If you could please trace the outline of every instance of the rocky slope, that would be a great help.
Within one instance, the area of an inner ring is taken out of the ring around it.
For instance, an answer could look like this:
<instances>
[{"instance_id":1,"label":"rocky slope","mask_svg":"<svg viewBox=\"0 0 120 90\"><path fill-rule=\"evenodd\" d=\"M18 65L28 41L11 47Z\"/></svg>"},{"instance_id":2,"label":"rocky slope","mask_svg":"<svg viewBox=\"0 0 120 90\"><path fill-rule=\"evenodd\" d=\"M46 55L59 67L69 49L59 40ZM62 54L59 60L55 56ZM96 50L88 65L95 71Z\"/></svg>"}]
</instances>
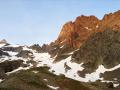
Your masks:
<instances>
[{"instance_id":1,"label":"rocky slope","mask_svg":"<svg viewBox=\"0 0 120 90\"><path fill-rule=\"evenodd\" d=\"M3 44L0 48L1 51L0 56L0 90L73 90L75 87L76 89L77 90L81 89L82 90L97 90L97 88L96 87L86 83L82 83L73 79L68 78L64 75L66 72L67 68L65 68L65 65L66 61L61 63L54 63L54 58L51 58L49 54L44 49L44 47L40 47L39 45L26 46L18 45L7 45ZM71 76L67 76L72 78L73 76L73 75ZM71 68L75 69L75 68L71 66ZM68 59L68 63L69 61L71 59ZM73 69L71 72L72 73ZM72 66L72 63L71 64ZM74 66L74 63L73 64ZM64 85L65 84L67 85Z\"/></svg>"},{"instance_id":2,"label":"rocky slope","mask_svg":"<svg viewBox=\"0 0 120 90\"><path fill-rule=\"evenodd\" d=\"M83 65L81 65L85 68L82 72L78 72L81 73L79 74L84 76L83 74L91 73L96 71L101 67L103 70L101 73L105 71L104 70L104 68L106 69L105 72L108 71L112 72L116 69L119 69L120 65L120 41L119 43L120 39L120 31L106 30L105 31L96 33L92 35L91 36L80 48L80 49L75 52L74 53L72 56L73 62L79 63L83 63ZM116 76L116 78L120 78L118 77ZM114 70L109 70L112 69ZM117 74L119 74L118 72ZM102 78L103 80L103 77ZM117 83L117 80L116 81Z\"/></svg>"},{"instance_id":3,"label":"rocky slope","mask_svg":"<svg viewBox=\"0 0 120 90\"><path fill-rule=\"evenodd\" d=\"M87 84L87 85L84 83L79 82L65 77L62 75L57 76L53 74L48 71L49 68L47 67L41 67L37 68L30 68L32 69L22 71L9 75L5 81L0 84L0 90L75 90L73 89L80 90L99 90L94 87L94 86Z\"/></svg>"}]
</instances>

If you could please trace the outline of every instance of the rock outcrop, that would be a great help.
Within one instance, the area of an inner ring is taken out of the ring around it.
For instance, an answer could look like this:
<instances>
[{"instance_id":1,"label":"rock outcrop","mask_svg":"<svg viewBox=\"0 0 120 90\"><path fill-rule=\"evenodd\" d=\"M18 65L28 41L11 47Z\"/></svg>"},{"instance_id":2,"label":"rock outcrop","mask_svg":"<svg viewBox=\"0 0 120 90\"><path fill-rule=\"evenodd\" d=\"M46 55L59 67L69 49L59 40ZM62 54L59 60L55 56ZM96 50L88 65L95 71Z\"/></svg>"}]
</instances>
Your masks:
<instances>
[{"instance_id":1,"label":"rock outcrop","mask_svg":"<svg viewBox=\"0 0 120 90\"><path fill-rule=\"evenodd\" d=\"M62 29L58 38L55 42L61 46L63 45L67 45L74 48L79 48L82 43L90 36L93 31L94 33L94 29L95 31L97 27L98 29L98 24L101 22L94 16L86 16L82 15L82 16L77 17L75 21L73 22L71 21L65 24Z\"/></svg>"},{"instance_id":2,"label":"rock outcrop","mask_svg":"<svg viewBox=\"0 0 120 90\"><path fill-rule=\"evenodd\" d=\"M101 21L100 26L99 24L100 28L99 26L98 30L101 31L108 29L115 30L119 30L120 28L120 10L118 11L113 13L105 14L102 20Z\"/></svg>"},{"instance_id":3,"label":"rock outcrop","mask_svg":"<svg viewBox=\"0 0 120 90\"><path fill-rule=\"evenodd\" d=\"M81 46L79 50L75 52L72 56L74 62L79 63L83 62L84 63L83 66L85 68L84 70L90 73L94 71L98 68L98 66L102 64L106 68L110 68L114 67L120 63L120 54L119 56L120 52L120 31L108 30L106 30L102 32L98 32L90 36L90 38Z\"/></svg>"},{"instance_id":4,"label":"rock outcrop","mask_svg":"<svg viewBox=\"0 0 120 90\"><path fill-rule=\"evenodd\" d=\"M21 60L15 60L13 61L9 61L1 62L0 65L0 78L5 78L6 76L6 74L4 73L10 72L16 69L22 65L23 65L23 61Z\"/></svg>"},{"instance_id":5,"label":"rock outcrop","mask_svg":"<svg viewBox=\"0 0 120 90\"><path fill-rule=\"evenodd\" d=\"M96 32L100 32L108 29L113 30L119 30L120 28L120 11L116 11L118 12L106 14L103 18L104 19L100 20L94 16L84 16L84 15L77 17L75 21L73 23L72 21L68 22L64 25L63 26L63 27L56 41L55 40L55 44L59 45L60 46L64 45L74 48L79 48L83 43L84 42L88 39L90 35Z\"/></svg>"}]
</instances>

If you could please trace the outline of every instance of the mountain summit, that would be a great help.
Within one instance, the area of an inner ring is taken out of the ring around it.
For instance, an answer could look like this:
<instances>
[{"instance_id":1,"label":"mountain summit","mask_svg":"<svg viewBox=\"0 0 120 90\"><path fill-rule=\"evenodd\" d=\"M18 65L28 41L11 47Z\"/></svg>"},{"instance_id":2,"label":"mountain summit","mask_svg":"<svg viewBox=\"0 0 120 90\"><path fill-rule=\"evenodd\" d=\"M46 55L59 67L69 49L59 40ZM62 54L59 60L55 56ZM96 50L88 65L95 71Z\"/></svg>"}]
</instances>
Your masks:
<instances>
[{"instance_id":1,"label":"mountain summit","mask_svg":"<svg viewBox=\"0 0 120 90\"><path fill-rule=\"evenodd\" d=\"M120 28L120 11L116 11L118 12L110 13L105 15L102 20L100 20L94 16L84 16L84 15L77 17L75 21L73 23L72 21L68 22L67 23L63 25L62 29L56 41L54 42L58 45L63 46L61 45L65 45L75 48L79 48L82 44L84 42L89 38L89 36L95 32L99 32L107 29L115 30L119 30Z\"/></svg>"},{"instance_id":2,"label":"mountain summit","mask_svg":"<svg viewBox=\"0 0 120 90\"><path fill-rule=\"evenodd\" d=\"M94 16L86 16L82 15L82 16L77 17L75 21L73 22L71 21L67 23L64 25L63 26L63 27L59 35L57 41L56 39L56 44L63 45L69 45L70 47L79 48L82 43L94 32L94 29L95 31L97 27L98 29L98 24L101 22Z\"/></svg>"}]
</instances>

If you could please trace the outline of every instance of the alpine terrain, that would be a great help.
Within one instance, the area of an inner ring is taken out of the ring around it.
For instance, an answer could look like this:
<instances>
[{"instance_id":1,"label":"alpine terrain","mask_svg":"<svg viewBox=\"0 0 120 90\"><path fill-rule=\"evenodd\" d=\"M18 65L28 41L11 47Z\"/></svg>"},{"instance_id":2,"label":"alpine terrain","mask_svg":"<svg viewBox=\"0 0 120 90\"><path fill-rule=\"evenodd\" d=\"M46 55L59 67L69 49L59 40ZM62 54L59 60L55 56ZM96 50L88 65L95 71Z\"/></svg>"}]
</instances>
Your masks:
<instances>
[{"instance_id":1,"label":"alpine terrain","mask_svg":"<svg viewBox=\"0 0 120 90\"><path fill-rule=\"evenodd\" d=\"M22 45L13 45L9 43L5 40L1 40L0 43L0 90L120 90L120 11L116 11L118 12L111 13L104 15L103 19L100 20L96 17L92 15L90 16L78 16L74 21L70 21L63 25L63 26L57 39L49 44L45 44L41 46L37 44L33 44L32 46Z\"/></svg>"}]
</instances>

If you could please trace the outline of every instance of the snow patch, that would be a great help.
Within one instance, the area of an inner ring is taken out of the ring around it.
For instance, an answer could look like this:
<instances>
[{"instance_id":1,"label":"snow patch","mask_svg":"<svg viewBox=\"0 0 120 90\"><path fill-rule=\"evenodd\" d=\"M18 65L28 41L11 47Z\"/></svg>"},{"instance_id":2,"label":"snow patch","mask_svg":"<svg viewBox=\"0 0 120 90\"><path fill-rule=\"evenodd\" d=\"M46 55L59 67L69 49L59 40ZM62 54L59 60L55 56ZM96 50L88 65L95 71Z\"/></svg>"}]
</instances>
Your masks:
<instances>
[{"instance_id":1,"label":"snow patch","mask_svg":"<svg viewBox=\"0 0 120 90\"><path fill-rule=\"evenodd\" d=\"M4 80L0 79L0 83Z\"/></svg>"},{"instance_id":2,"label":"snow patch","mask_svg":"<svg viewBox=\"0 0 120 90\"><path fill-rule=\"evenodd\" d=\"M43 79L45 81L49 81L47 79Z\"/></svg>"},{"instance_id":3,"label":"snow patch","mask_svg":"<svg viewBox=\"0 0 120 90\"><path fill-rule=\"evenodd\" d=\"M63 48L65 46L63 45L59 48Z\"/></svg>"},{"instance_id":4,"label":"snow patch","mask_svg":"<svg viewBox=\"0 0 120 90\"><path fill-rule=\"evenodd\" d=\"M58 90L59 88L60 87L50 86L52 85L47 85L48 87L54 90Z\"/></svg>"},{"instance_id":5,"label":"snow patch","mask_svg":"<svg viewBox=\"0 0 120 90\"><path fill-rule=\"evenodd\" d=\"M19 44L15 45L8 45L4 47L18 47L22 45L17 45Z\"/></svg>"},{"instance_id":6,"label":"snow patch","mask_svg":"<svg viewBox=\"0 0 120 90\"><path fill-rule=\"evenodd\" d=\"M20 67L10 72L5 73L8 75L9 75L16 72L21 70L25 70L30 69L33 65L31 63L29 67L25 67L24 69L24 67Z\"/></svg>"},{"instance_id":7,"label":"snow patch","mask_svg":"<svg viewBox=\"0 0 120 90\"><path fill-rule=\"evenodd\" d=\"M116 78L114 78L114 80L119 80Z\"/></svg>"},{"instance_id":8,"label":"snow patch","mask_svg":"<svg viewBox=\"0 0 120 90\"><path fill-rule=\"evenodd\" d=\"M36 74L37 73L40 71L31 71Z\"/></svg>"},{"instance_id":9,"label":"snow patch","mask_svg":"<svg viewBox=\"0 0 120 90\"><path fill-rule=\"evenodd\" d=\"M4 52L7 52L10 56L14 56L18 54L18 52L6 51Z\"/></svg>"},{"instance_id":10,"label":"snow patch","mask_svg":"<svg viewBox=\"0 0 120 90\"><path fill-rule=\"evenodd\" d=\"M0 48L6 45L7 44L0 44Z\"/></svg>"},{"instance_id":11,"label":"snow patch","mask_svg":"<svg viewBox=\"0 0 120 90\"><path fill-rule=\"evenodd\" d=\"M53 64L50 70L49 69L50 72L55 71L53 73L57 75L64 74L66 77L74 79L80 81L85 81L84 78L78 77L80 76L76 73L79 71L82 71L84 68L82 66L83 63L79 64L72 62L71 61L71 56L69 56L69 57L65 59L60 61L61 62L53 63ZM66 72L65 68L64 64L65 66L65 62L71 69Z\"/></svg>"},{"instance_id":12,"label":"snow patch","mask_svg":"<svg viewBox=\"0 0 120 90\"><path fill-rule=\"evenodd\" d=\"M119 86L119 84L113 84L113 85L115 88Z\"/></svg>"},{"instance_id":13,"label":"snow patch","mask_svg":"<svg viewBox=\"0 0 120 90\"><path fill-rule=\"evenodd\" d=\"M100 74L105 72L108 71L113 71L119 68L120 68L120 64L112 68L108 69L107 69L102 65L100 65L96 71L90 74L86 74L85 78L89 80L94 82L95 81L99 79L101 79L100 76Z\"/></svg>"}]
</instances>

